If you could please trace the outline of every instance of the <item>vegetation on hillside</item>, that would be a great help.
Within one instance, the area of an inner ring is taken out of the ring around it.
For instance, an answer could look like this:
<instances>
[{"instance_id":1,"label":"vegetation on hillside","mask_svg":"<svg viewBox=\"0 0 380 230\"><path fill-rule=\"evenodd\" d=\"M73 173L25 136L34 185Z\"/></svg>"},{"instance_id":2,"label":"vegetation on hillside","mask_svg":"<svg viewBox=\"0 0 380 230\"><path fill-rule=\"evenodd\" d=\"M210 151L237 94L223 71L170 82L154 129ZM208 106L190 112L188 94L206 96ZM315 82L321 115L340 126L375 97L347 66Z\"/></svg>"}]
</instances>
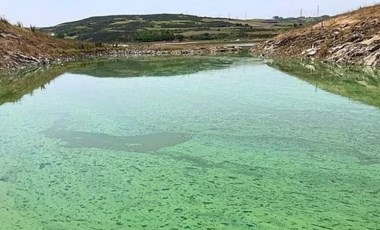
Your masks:
<instances>
[{"instance_id":1,"label":"vegetation on hillside","mask_svg":"<svg viewBox=\"0 0 380 230\"><path fill-rule=\"evenodd\" d=\"M51 33L58 37L76 39L83 41L114 43L123 43L136 41L147 42L145 41L202 40L221 40L225 39L229 40L242 39L263 39L272 37L290 28L316 23L325 18L326 16L318 18L290 18L284 19L279 17L269 20L243 20L223 18L197 17L197 16L178 14L156 14L154 15L122 15L93 17L73 22L64 23L53 27L45 28L41 28L43 31Z\"/></svg>"},{"instance_id":2,"label":"vegetation on hillside","mask_svg":"<svg viewBox=\"0 0 380 230\"><path fill-rule=\"evenodd\" d=\"M52 62L59 63L63 60L71 60L81 57L112 54L112 51L120 51L124 46L117 48L119 43L135 42L128 45L128 49L137 53L141 50L172 50L172 47L164 45L160 47L152 47L148 44L141 46L135 45L145 42L152 42L194 40L215 40L219 41L223 40L230 41L238 39L264 39L275 35L294 26L298 27L307 24L314 24L323 18L279 18L268 20L243 20L220 18L201 17L179 14L160 14L156 15L139 15L94 17L74 22L65 23L54 27L46 28L38 28L34 26L26 27L20 22L13 26L5 19L1 17L0 24L0 69L11 69L44 65ZM180 50L187 49L186 53L201 49L198 44L191 47L184 45L175 49ZM211 52L211 45L206 52ZM229 49L220 49L224 52Z\"/></svg>"}]
</instances>

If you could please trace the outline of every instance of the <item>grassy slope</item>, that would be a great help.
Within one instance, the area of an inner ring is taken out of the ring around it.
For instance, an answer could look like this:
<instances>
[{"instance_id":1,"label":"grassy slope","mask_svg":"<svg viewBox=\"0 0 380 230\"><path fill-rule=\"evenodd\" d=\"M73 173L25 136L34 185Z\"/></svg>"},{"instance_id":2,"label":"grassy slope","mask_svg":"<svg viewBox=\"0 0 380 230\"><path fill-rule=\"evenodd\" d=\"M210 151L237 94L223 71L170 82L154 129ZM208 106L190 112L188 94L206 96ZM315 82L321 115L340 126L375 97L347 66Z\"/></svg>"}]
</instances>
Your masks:
<instances>
[{"instance_id":1,"label":"grassy slope","mask_svg":"<svg viewBox=\"0 0 380 230\"><path fill-rule=\"evenodd\" d=\"M244 20L221 18L199 17L190 15L174 14L157 14L155 15L119 15L111 16L93 17L74 22L70 22L47 28L42 28L42 30L54 33L58 35L85 41L106 42L125 42L137 40L140 34L149 31L159 32L168 31L176 35L181 35L190 40L227 39L245 38L249 39L258 38L266 38L275 36L280 32L289 29L296 23L304 23L308 24L316 22L321 19L306 19L302 21L296 19L280 20L276 22L268 22L265 20Z\"/></svg>"}]
</instances>

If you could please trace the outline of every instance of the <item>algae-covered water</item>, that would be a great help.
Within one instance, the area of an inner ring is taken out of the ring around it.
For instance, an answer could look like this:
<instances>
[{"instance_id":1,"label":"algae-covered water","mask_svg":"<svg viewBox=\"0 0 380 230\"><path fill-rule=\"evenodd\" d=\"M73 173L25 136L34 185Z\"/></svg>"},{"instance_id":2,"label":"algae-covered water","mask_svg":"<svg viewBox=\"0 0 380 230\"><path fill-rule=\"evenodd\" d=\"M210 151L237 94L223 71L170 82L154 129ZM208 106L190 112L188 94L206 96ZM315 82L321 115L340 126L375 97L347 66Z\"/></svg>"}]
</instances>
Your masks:
<instances>
[{"instance_id":1,"label":"algae-covered water","mask_svg":"<svg viewBox=\"0 0 380 230\"><path fill-rule=\"evenodd\" d=\"M364 103L333 94L251 58L195 58L118 60L79 65L51 75L37 72L38 77L2 78L0 112L0 229L373 229L380 229L380 110Z\"/></svg>"}]
</instances>

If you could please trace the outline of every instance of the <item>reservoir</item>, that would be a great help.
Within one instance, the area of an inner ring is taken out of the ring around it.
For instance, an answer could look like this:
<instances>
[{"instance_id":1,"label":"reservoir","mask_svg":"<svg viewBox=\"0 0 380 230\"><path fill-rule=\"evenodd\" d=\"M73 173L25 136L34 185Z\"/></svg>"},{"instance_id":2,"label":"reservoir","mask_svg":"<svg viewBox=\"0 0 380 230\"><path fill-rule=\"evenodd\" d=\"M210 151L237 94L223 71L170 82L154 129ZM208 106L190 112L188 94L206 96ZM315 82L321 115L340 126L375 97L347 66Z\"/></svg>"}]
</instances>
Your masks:
<instances>
[{"instance_id":1,"label":"reservoir","mask_svg":"<svg viewBox=\"0 0 380 230\"><path fill-rule=\"evenodd\" d=\"M0 205L1 229L279 229L378 229L380 225L380 143L379 76L376 70L355 70L329 66L286 62L269 63L249 57L177 57L115 60L102 60L46 70L36 70L25 75L0 77Z\"/></svg>"}]
</instances>

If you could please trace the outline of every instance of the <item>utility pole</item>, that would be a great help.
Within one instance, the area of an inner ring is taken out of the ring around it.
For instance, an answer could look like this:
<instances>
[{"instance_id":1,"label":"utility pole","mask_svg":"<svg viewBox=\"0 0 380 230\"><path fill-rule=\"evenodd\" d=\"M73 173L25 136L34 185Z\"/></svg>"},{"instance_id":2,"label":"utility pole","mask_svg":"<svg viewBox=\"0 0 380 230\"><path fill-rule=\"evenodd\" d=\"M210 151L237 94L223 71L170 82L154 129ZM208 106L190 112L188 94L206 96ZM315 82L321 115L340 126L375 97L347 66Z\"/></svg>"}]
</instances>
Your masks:
<instances>
[{"instance_id":1,"label":"utility pole","mask_svg":"<svg viewBox=\"0 0 380 230\"><path fill-rule=\"evenodd\" d=\"M304 16L303 15L303 9L301 7L300 13L300 17Z\"/></svg>"},{"instance_id":2,"label":"utility pole","mask_svg":"<svg viewBox=\"0 0 380 230\"><path fill-rule=\"evenodd\" d=\"M320 6L318 4L317 11L317 17L319 17L320 11Z\"/></svg>"}]
</instances>

